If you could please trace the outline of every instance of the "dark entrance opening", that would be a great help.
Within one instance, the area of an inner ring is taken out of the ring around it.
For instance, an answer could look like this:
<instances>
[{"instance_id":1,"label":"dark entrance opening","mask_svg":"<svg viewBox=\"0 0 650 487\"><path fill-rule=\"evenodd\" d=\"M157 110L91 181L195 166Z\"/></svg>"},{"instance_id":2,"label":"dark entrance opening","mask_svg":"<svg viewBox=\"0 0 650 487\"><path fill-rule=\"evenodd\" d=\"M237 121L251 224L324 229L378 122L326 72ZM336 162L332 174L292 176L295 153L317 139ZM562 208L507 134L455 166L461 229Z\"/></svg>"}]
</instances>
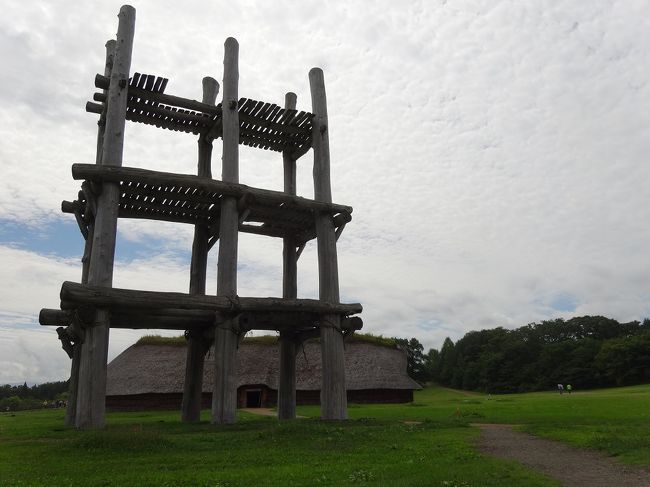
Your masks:
<instances>
[{"instance_id":1,"label":"dark entrance opening","mask_svg":"<svg viewBox=\"0 0 650 487\"><path fill-rule=\"evenodd\" d=\"M246 408L257 408L261 407L261 389L256 389L254 390L246 390Z\"/></svg>"}]
</instances>

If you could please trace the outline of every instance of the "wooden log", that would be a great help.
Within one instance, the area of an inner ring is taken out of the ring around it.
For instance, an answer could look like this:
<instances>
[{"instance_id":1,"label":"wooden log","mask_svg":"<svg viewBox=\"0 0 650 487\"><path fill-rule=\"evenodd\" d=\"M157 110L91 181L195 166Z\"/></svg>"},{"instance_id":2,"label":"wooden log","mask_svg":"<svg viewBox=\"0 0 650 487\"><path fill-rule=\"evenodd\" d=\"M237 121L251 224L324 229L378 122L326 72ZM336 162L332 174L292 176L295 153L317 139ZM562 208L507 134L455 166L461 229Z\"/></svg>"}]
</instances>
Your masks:
<instances>
[{"instance_id":1,"label":"wooden log","mask_svg":"<svg viewBox=\"0 0 650 487\"><path fill-rule=\"evenodd\" d=\"M207 311L196 311L172 309L148 309L146 310L119 310L114 312L111 316L111 328L144 329L196 330L202 330L208 327L214 326L215 320L215 313Z\"/></svg>"},{"instance_id":2,"label":"wooden log","mask_svg":"<svg viewBox=\"0 0 650 487\"><path fill-rule=\"evenodd\" d=\"M79 395L79 375L83 343L79 341L74 345L73 352L73 356L71 362L71 369L68 387L68 394L65 421L65 425L70 427L75 426L77 411L77 403Z\"/></svg>"},{"instance_id":3,"label":"wooden log","mask_svg":"<svg viewBox=\"0 0 650 487\"><path fill-rule=\"evenodd\" d=\"M191 331L187 334L188 342L183 396L181 408L181 421L186 422L200 422L200 415L202 398L204 361L205 354L209 347L202 333ZM205 295L208 252L209 229L206 221L195 225L190 270L190 294ZM198 142L198 167L197 172L199 177L211 178L211 165L212 143L204 136L200 136ZM203 95L202 102L214 106L220 85L213 78L205 77L202 82L203 88Z\"/></svg>"},{"instance_id":4,"label":"wooden log","mask_svg":"<svg viewBox=\"0 0 650 487\"><path fill-rule=\"evenodd\" d=\"M240 331L245 332L252 330L291 330L308 327L313 327L317 325L319 317L317 313L309 312L267 311L246 311L237 315L237 325Z\"/></svg>"},{"instance_id":5,"label":"wooden log","mask_svg":"<svg viewBox=\"0 0 650 487\"><path fill-rule=\"evenodd\" d=\"M312 312L270 311L248 311L234 314L200 310L189 310L170 308L143 309L114 309L111 313L111 328L126 329L158 329L203 331L217 324L221 324L234 319L235 327L241 334L253 330L271 330L294 333L310 329L318 330L320 315ZM75 336L75 340L80 340L83 335L83 329L80 324L85 321L70 310L65 311L49 309L42 309L39 322L43 326L67 326L68 332ZM341 319L341 329L350 332L362 329L362 320L358 317L354 316Z\"/></svg>"},{"instance_id":6,"label":"wooden log","mask_svg":"<svg viewBox=\"0 0 650 487\"><path fill-rule=\"evenodd\" d=\"M149 101L186 109L211 115L219 115L222 109L213 105L203 103L185 98L152 91L148 91L131 85L128 89L128 96L138 98ZM95 86L98 88L107 88L109 79L107 77L97 74L95 78Z\"/></svg>"},{"instance_id":7,"label":"wooden log","mask_svg":"<svg viewBox=\"0 0 650 487\"><path fill-rule=\"evenodd\" d=\"M176 329L181 330L193 328L203 328L211 326L217 321L222 322L223 318L216 319L221 313L209 310L193 310L156 307L158 308L116 308L111 310L111 328L144 329ZM74 334L80 337L83 333L80 327L82 323L86 326L93 326L95 307L82 307L71 310L42 309L38 319L42 326L58 326L69 325L73 327Z\"/></svg>"},{"instance_id":8,"label":"wooden log","mask_svg":"<svg viewBox=\"0 0 650 487\"><path fill-rule=\"evenodd\" d=\"M66 426L74 426L76 421L80 363L85 333L77 319L74 324L78 331L71 366L71 375L69 380L68 399L65 421ZM85 240L84 249L82 257L82 274L81 281L83 285L88 283L94 233L95 219L97 212L96 200L89 183L85 182L82 185L82 191L86 199L86 207L83 211L92 213L92 217L88 215L88 234ZM106 105L103 105L98 126L96 145L96 165L101 164L102 159L106 120ZM106 76L110 76L113 68L116 44L115 40L111 39L106 42L105 67L104 72ZM107 97L107 89L101 94Z\"/></svg>"},{"instance_id":9,"label":"wooden log","mask_svg":"<svg viewBox=\"0 0 650 487\"><path fill-rule=\"evenodd\" d=\"M343 338L340 325L340 316L335 314L322 314L320 323L322 367L321 412L322 419L338 420L347 419L347 402L345 380ZM315 200L325 202L332 202L330 174L330 165L327 104L323 73L321 69L315 68L309 72L311 97L314 117L312 122L313 138L314 167L313 171ZM338 270L335 231L331 215L322 212L315 215L318 255L319 281L319 296L321 300L330 303L339 303Z\"/></svg>"},{"instance_id":10,"label":"wooden log","mask_svg":"<svg viewBox=\"0 0 650 487\"><path fill-rule=\"evenodd\" d=\"M171 186L195 188L202 191L234 197L238 199L247 194L251 194L258 203L263 204L278 205L283 204L292 205L300 209L337 213L345 212L352 213L352 207L328 202L313 200L297 196L288 195L283 192L255 188L242 184L234 183L226 180L222 181L204 178L196 176L146 170L137 168L105 166L97 166L90 164L72 164L72 177L77 180L87 180L101 182L116 182L129 181L133 183L142 183L154 186Z\"/></svg>"},{"instance_id":11,"label":"wooden log","mask_svg":"<svg viewBox=\"0 0 650 487\"><path fill-rule=\"evenodd\" d=\"M280 338L280 378L278 396L278 420L290 420L296 418L296 360L297 344L292 333L281 333Z\"/></svg>"},{"instance_id":12,"label":"wooden log","mask_svg":"<svg viewBox=\"0 0 650 487\"><path fill-rule=\"evenodd\" d=\"M296 345L293 339L293 334L286 334L280 336L280 375L278 397L278 416L279 420L295 419L296 413ZM297 248L294 236L285 236L283 240L283 298L293 299L297 298ZM296 195L296 162L290 153L284 150L283 155L284 179L284 192L290 195ZM297 98L294 93L286 93L285 98L285 110L295 110Z\"/></svg>"},{"instance_id":13,"label":"wooden log","mask_svg":"<svg viewBox=\"0 0 650 487\"><path fill-rule=\"evenodd\" d=\"M45 308L40 310L39 317L39 321L40 325L45 326L68 326L72 321L74 314L71 310L67 310L49 309Z\"/></svg>"},{"instance_id":14,"label":"wooden log","mask_svg":"<svg viewBox=\"0 0 650 487\"><path fill-rule=\"evenodd\" d=\"M238 80L239 76L238 65L239 46L235 38L227 38L224 47L224 68L222 114L222 178L224 182L239 183L239 151ZM215 367L212 408L212 424L226 424L235 422L237 381L236 376L236 353L239 337L233 330L232 322L217 326L215 333ZM224 196L221 203L220 238L218 260L217 293L218 297L234 298L237 294L237 262L239 222L237 208L237 196Z\"/></svg>"},{"instance_id":15,"label":"wooden log","mask_svg":"<svg viewBox=\"0 0 650 487\"><path fill-rule=\"evenodd\" d=\"M165 309L196 310L229 312L262 311L276 311L299 312L351 315L359 313L364 309L357 303L348 304L334 303L311 299L288 299L273 297L242 297L199 295L171 292L163 292L136 290L88 285L65 281L62 285L60 294L62 310L75 309L83 305L93 306L98 308L121 309L154 309L158 308Z\"/></svg>"},{"instance_id":16,"label":"wooden log","mask_svg":"<svg viewBox=\"0 0 650 487\"><path fill-rule=\"evenodd\" d=\"M168 107L162 105L157 107L153 105L131 100L127 106L134 114L146 116L151 119L152 123L163 122L171 122L183 125L189 125L204 131L214 123L213 116L194 113L196 112L175 111Z\"/></svg>"},{"instance_id":17,"label":"wooden log","mask_svg":"<svg viewBox=\"0 0 650 487\"><path fill-rule=\"evenodd\" d=\"M97 311L95 325L88 329L80 355L79 380L75 427L83 429L104 427L105 421L106 368L107 363L109 328L109 313L101 309ZM122 159L128 83L135 24L135 8L124 5L120 10L116 45L108 92L108 101L105 131L102 153L102 164L121 166ZM119 184L109 183L104 185L98 200L88 277L89 284L111 287L112 282L116 232L119 203Z\"/></svg>"},{"instance_id":18,"label":"wooden log","mask_svg":"<svg viewBox=\"0 0 650 487\"><path fill-rule=\"evenodd\" d=\"M98 103L88 102L87 101L85 108L86 112L90 113L101 114L102 114L103 110L103 105Z\"/></svg>"}]
</instances>

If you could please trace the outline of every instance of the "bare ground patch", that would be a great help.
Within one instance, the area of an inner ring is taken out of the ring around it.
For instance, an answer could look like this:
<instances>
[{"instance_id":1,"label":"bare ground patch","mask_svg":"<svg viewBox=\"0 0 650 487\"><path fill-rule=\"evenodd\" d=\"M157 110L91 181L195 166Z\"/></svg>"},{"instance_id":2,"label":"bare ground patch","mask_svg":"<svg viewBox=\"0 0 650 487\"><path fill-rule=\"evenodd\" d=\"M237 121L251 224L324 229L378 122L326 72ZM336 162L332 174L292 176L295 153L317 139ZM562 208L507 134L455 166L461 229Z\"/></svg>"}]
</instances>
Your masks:
<instances>
[{"instance_id":1,"label":"bare ground patch","mask_svg":"<svg viewBox=\"0 0 650 487\"><path fill-rule=\"evenodd\" d=\"M564 486L579 487L650 487L650 472L644 469L620 464L610 457L597 452L583 450L558 442L541 438L513 430L512 425L494 424L475 424L482 432L477 445L482 453L496 457L515 460L525 465L560 481Z\"/></svg>"}]
</instances>

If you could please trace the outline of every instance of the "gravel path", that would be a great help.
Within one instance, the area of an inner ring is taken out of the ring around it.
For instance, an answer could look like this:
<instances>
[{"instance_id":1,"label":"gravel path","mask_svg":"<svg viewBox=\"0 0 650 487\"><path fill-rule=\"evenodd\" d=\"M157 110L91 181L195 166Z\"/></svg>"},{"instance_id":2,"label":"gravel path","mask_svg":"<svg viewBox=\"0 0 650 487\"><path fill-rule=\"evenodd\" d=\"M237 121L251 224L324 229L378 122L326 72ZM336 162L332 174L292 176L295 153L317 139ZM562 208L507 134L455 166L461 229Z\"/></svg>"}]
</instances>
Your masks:
<instances>
[{"instance_id":1,"label":"gravel path","mask_svg":"<svg viewBox=\"0 0 650 487\"><path fill-rule=\"evenodd\" d=\"M479 450L488 455L515 460L560 481L563 486L582 487L650 487L650 472L643 469L619 464L611 458L597 452L581 450L555 441L544 439L513 430L511 425L487 424L476 424L482 431L478 444Z\"/></svg>"}]
</instances>

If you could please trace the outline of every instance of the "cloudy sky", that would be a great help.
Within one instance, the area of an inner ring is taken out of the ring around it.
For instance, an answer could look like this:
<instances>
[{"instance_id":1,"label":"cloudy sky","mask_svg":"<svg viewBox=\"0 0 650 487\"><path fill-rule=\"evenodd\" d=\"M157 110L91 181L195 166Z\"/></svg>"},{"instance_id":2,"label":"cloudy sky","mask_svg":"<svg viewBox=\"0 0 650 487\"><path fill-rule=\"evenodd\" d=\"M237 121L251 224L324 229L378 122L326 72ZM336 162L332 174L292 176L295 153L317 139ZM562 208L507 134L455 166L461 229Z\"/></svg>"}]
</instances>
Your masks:
<instances>
[{"instance_id":1,"label":"cloudy sky","mask_svg":"<svg viewBox=\"0 0 650 487\"><path fill-rule=\"evenodd\" d=\"M457 339L470 330L499 326L514 327L549 318L599 313L622 321L650 317L650 132L650 50L650 3L643 1L415 1L186 2L145 0L135 3L137 18L132 70L169 77L168 93L200 100L203 75L222 80L223 40L232 35L240 42L240 96L282 104L286 91L298 93L298 109L310 110L308 70L316 65L324 69L328 100L334 202L354 206L353 219L339 241L340 288L343 301L363 303L364 331L387 336L417 337L426 347L439 347L446 336ZM60 214L60 200L74 199L79 185L71 179L70 164L95 161L96 116L84 112L85 101L92 99L94 74L103 71L104 43L116 33L119 2L7 0L0 20L0 172L0 383L67 379L70 364L53 331L37 325L41 307L57 307L62 280L79 281L83 241L72 216ZM187 225L124 220L120 222L114 286L187 292L192 229ZM196 137L128 123L124 165L191 174L196 171ZM241 234L239 295L281 296L281 241ZM282 189L282 163L279 154L241 148L239 180L246 185ZM299 262L299 297L318 296L315 242L310 243ZM311 152L299 160L298 193L312 198ZM112 331L110 358L135 341L141 331ZM208 291L216 291L216 247L210 254ZM215 142L214 174L219 175L221 143Z\"/></svg>"}]
</instances>

